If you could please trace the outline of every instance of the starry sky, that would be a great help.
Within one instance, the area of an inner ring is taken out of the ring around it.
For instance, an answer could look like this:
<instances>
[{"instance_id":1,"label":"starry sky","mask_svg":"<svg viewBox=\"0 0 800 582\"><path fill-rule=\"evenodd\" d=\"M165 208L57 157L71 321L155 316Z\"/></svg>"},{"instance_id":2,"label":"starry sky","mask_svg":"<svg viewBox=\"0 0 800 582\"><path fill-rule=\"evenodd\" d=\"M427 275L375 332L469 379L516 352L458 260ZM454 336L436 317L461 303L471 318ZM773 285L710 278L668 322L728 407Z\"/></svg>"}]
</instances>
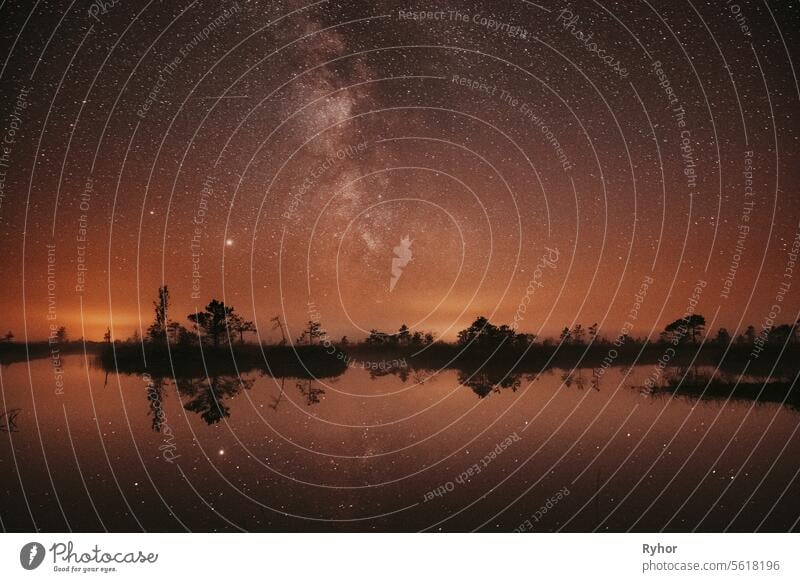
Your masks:
<instances>
[{"instance_id":1,"label":"starry sky","mask_svg":"<svg viewBox=\"0 0 800 582\"><path fill-rule=\"evenodd\" d=\"M403 323L449 340L479 314L546 337L576 323L599 323L601 335L614 336L629 322L634 336L651 337L695 303L712 328L726 327L734 334L775 314L778 323L797 320L800 304L793 272L800 218L798 194L798 6L793 2L529 2L524 0L437 2L392 1L236 2L149 1L101 3L8 1L0 5L0 140L1 326L21 340L45 339L51 324L65 325L73 338L101 339L108 326L119 340L147 327L159 285L171 288L171 317L178 321L216 296L256 322L262 341L279 339L269 320L279 315L295 338L307 319L317 319L330 336L363 337L371 328L395 330ZM400 251L411 255L392 269Z\"/></svg>"}]
</instances>

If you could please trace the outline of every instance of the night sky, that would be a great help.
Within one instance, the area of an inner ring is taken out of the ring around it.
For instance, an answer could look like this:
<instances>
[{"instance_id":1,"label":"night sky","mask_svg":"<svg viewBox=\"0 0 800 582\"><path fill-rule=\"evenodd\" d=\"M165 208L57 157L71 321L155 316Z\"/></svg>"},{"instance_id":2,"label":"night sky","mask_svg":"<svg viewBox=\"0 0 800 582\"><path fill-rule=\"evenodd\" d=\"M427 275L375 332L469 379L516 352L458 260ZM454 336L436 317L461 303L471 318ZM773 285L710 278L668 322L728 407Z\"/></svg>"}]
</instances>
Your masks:
<instances>
[{"instance_id":1,"label":"night sky","mask_svg":"<svg viewBox=\"0 0 800 582\"><path fill-rule=\"evenodd\" d=\"M1 3L0 210L2 331L12 330L19 341L46 339L50 324L66 325L71 338L101 339L108 326L118 340L148 327L158 286L169 285L175 321L219 297L256 322L262 341L279 339L269 320L279 314L295 339L307 319L317 319L333 337L361 338L372 328L396 330L402 323L450 340L480 314L502 324L517 319L520 330L550 337L566 325L599 323L602 335L613 336L629 321L634 336L654 336L695 302L711 328L726 327L733 335L774 315L777 324L798 319L800 275L793 262L800 243L798 108L798 9L794 2L536 2L246 2L25 2Z\"/></svg>"}]
</instances>

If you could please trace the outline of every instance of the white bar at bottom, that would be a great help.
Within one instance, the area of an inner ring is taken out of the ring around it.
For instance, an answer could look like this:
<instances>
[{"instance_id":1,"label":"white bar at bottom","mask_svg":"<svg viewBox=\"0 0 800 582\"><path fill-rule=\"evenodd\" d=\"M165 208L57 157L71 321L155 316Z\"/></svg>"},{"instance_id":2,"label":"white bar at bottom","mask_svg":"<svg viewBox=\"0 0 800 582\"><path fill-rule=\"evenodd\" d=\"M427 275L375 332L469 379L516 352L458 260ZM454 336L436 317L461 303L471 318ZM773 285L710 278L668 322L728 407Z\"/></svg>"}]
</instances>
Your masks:
<instances>
[{"instance_id":1,"label":"white bar at bottom","mask_svg":"<svg viewBox=\"0 0 800 582\"><path fill-rule=\"evenodd\" d=\"M154 576L163 581L179 575L192 582L204 580L317 580L351 582L453 580L459 582L497 580L651 580L800 580L797 564L800 547L800 534L258 534L4 534L0 535L0 562L3 580L87 579L136 580ZM32 541L44 547L44 558L39 560L39 549L30 550ZM25 569L22 561L42 562L34 569ZM129 564L124 560L145 560Z\"/></svg>"}]
</instances>

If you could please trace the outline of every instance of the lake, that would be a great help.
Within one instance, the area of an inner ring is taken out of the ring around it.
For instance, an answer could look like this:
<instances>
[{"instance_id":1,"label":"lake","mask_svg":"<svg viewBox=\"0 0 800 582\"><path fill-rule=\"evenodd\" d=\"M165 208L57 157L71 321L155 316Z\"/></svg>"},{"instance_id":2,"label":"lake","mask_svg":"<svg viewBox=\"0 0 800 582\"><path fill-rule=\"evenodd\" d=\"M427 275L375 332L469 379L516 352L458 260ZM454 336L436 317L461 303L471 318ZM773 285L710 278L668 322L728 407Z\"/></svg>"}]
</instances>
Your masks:
<instances>
[{"instance_id":1,"label":"lake","mask_svg":"<svg viewBox=\"0 0 800 582\"><path fill-rule=\"evenodd\" d=\"M89 354L63 357L64 390L57 389L52 362L46 358L1 367L0 440L0 519L6 531L419 531L797 531L800 514L800 416L795 404L726 397L717 388L711 398L642 389L654 366L610 367L597 385L592 382L592 369L544 371L503 380L455 371L404 370L383 376L356 366L335 377L317 380L271 377L258 372L229 377L173 380L105 372Z\"/></svg>"}]
</instances>

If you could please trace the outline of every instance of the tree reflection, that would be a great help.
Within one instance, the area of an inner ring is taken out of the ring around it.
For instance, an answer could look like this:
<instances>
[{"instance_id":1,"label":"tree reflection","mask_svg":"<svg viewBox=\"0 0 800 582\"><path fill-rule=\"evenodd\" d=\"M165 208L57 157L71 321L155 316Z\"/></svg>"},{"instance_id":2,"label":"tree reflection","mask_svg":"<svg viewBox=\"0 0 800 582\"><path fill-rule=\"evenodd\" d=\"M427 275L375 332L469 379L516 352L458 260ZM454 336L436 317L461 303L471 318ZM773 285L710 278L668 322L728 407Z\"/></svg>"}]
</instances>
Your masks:
<instances>
[{"instance_id":1,"label":"tree reflection","mask_svg":"<svg viewBox=\"0 0 800 582\"><path fill-rule=\"evenodd\" d=\"M0 432L18 432L18 428L16 422L17 417L21 410L20 408L15 408L0 413Z\"/></svg>"},{"instance_id":2,"label":"tree reflection","mask_svg":"<svg viewBox=\"0 0 800 582\"><path fill-rule=\"evenodd\" d=\"M458 379L459 383L472 389L479 398L483 398L492 392L498 393L504 389L511 389L513 393L518 389L521 383L521 374L510 373L508 370L485 367L477 371L473 372L462 370L458 370Z\"/></svg>"},{"instance_id":3,"label":"tree reflection","mask_svg":"<svg viewBox=\"0 0 800 582\"><path fill-rule=\"evenodd\" d=\"M373 379L390 375L393 375L399 378L401 382L406 383L410 375L410 368L404 363L401 365L389 364L391 365L371 366L370 366L368 361L364 367L369 371L370 378Z\"/></svg>"},{"instance_id":4,"label":"tree reflection","mask_svg":"<svg viewBox=\"0 0 800 582\"><path fill-rule=\"evenodd\" d=\"M233 397L240 393L242 389L250 389L255 381L255 377L248 379L235 376L213 376L207 380L197 379L179 379L177 383L180 394L190 398L184 404L184 409L199 414L204 421L209 425L219 422L224 418L230 417L230 407L225 404L225 400Z\"/></svg>"},{"instance_id":5,"label":"tree reflection","mask_svg":"<svg viewBox=\"0 0 800 582\"><path fill-rule=\"evenodd\" d=\"M584 374L585 370L584 368L576 368L565 372L564 372L561 377L562 382L566 388L571 388L573 386L579 390L584 390L587 386L587 379ZM589 386L599 392L599 384L595 378L589 380Z\"/></svg>"},{"instance_id":6,"label":"tree reflection","mask_svg":"<svg viewBox=\"0 0 800 582\"><path fill-rule=\"evenodd\" d=\"M325 394L325 390L314 385L314 380L308 379L306 380L297 380L296 386L305 399L307 405L317 404L321 401L321 397Z\"/></svg>"},{"instance_id":7,"label":"tree reflection","mask_svg":"<svg viewBox=\"0 0 800 582\"><path fill-rule=\"evenodd\" d=\"M268 405L275 411L277 412L278 405L279 405L284 395L285 382L285 378L281 378L280 391L277 397L272 397L272 403Z\"/></svg>"},{"instance_id":8,"label":"tree reflection","mask_svg":"<svg viewBox=\"0 0 800 582\"><path fill-rule=\"evenodd\" d=\"M640 387L640 392L643 396L651 398L678 397L694 401L701 400L706 402L717 401L748 401L760 404L778 404L794 410L800 409L800 391L797 390L795 381L789 378L728 373L718 370L702 369L698 366L686 367L677 366L666 370L659 382L654 382Z\"/></svg>"}]
</instances>

